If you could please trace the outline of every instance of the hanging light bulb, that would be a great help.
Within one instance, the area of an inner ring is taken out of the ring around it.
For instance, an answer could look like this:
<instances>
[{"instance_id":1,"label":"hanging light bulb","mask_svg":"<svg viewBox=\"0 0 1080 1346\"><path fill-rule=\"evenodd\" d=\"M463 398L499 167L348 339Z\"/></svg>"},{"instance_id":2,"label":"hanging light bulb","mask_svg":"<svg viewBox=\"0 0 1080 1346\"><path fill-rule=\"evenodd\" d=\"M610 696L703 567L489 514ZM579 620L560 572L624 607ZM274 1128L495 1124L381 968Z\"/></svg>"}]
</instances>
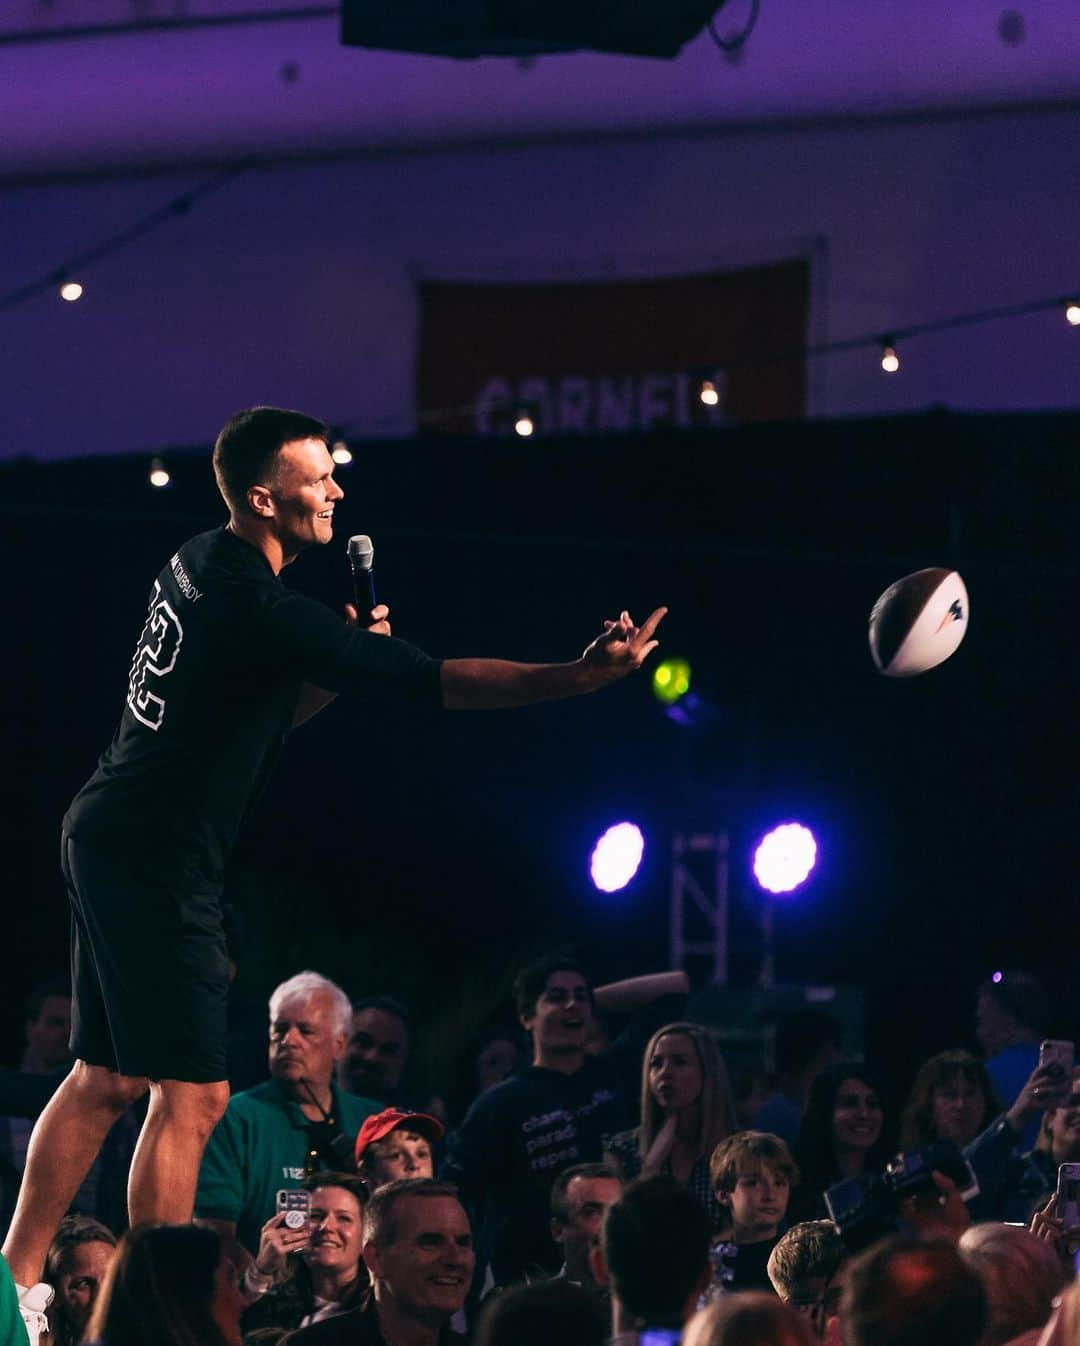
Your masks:
<instances>
[{"instance_id":1,"label":"hanging light bulb","mask_svg":"<svg viewBox=\"0 0 1080 1346\"><path fill-rule=\"evenodd\" d=\"M1064 310L1065 318L1068 324L1075 327L1080 326L1080 301L1074 300L1066 301Z\"/></svg>"},{"instance_id":2,"label":"hanging light bulb","mask_svg":"<svg viewBox=\"0 0 1080 1346\"><path fill-rule=\"evenodd\" d=\"M514 432L521 437L529 437L534 433L535 425L531 414L527 408L520 408L517 412L514 425Z\"/></svg>"},{"instance_id":3,"label":"hanging light bulb","mask_svg":"<svg viewBox=\"0 0 1080 1346\"><path fill-rule=\"evenodd\" d=\"M331 452L331 456L334 463L340 466L345 466L350 465L353 461L353 456L347 444L344 440L338 440L334 442Z\"/></svg>"},{"instance_id":4,"label":"hanging light bulb","mask_svg":"<svg viewBox=\"0 0 1080 1346\"><path fill-rule=\"evenodd\" d=\"M706 379L702 381L699 392L700 401L707 406L717 406L720 400L719 392L714 381L710 379Z\"/></svg>"},{"instance_id":5,"label":"hanging light bulb","mask_svg":"<svg viewBox=\"0 0 1080 1346\"><path fill-rule=\"evenodd\" d=\"M884 372L891 374L896 373L900 367L900 361L894 345L887 341L882 347L881 362L881 367Z\"/></svg>"},{"instance_id":6,"label":"hanging light bulb","mask_svg":"<svg viewBox=\"0 0 1080 1346\"><path fill-rule=\"evenodd\" d=\"M83 287L79 282L69 280L61 284L59 291L60 297L67 302L76 302L84 293Z\"/></svg>"},{"instance_id":7,"label":"hanging light bulb","mask_svg":"<svg viewBox=\"0 0 1080 1346\"><path fill-rule=\"evenodd\" d=\"M171 481L171 476L162 459L155 456L150 463L149 481L151 486L159 489L167 487Z\"/></svg>"}]
</instances>

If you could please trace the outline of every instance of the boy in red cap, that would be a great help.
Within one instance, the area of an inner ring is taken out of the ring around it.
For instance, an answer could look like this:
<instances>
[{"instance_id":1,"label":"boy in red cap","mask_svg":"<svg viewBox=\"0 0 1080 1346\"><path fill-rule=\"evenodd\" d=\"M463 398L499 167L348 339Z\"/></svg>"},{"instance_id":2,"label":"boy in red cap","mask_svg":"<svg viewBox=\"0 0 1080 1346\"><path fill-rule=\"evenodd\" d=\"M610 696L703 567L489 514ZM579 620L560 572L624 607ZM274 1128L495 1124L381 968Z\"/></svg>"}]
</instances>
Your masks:
<instances>
[{"instance_id":1,"label":"boy in red cap","mask_svg":"<svg viewBox=\"0 0 1080 1346\"><path fill-rule=\"evenodd\" d=\"M444 1127L434 1116L390 1107L365 1119L358 1134L355 1147L357 1170L367 1181L371 1190L398 1179L414 1180L434 1177L433 1147L444 1137Z\"/></svg>"}]
</instances>

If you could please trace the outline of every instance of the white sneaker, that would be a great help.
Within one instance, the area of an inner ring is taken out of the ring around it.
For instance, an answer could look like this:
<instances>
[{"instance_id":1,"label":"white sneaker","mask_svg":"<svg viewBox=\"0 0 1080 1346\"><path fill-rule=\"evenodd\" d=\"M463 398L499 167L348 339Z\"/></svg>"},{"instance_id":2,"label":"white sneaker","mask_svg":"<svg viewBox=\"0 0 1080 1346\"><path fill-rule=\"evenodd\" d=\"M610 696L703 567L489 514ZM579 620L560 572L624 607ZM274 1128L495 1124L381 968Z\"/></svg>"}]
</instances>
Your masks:
<instances>
[{"instance_id":1,"label":"white sneaker","mask_svg":"<svg viewBox=\"0 0 1080 1346\"><path fill-rule=\"evenodd\" d=\"M54 1296L53 1288L47 1284L40 1282L29 1288L16 1285L19 1308L29 1340L29 1346L39 1346L40 1337L49 1335L49 1327L46 1311Z\"/></svg>"}]
</instances>

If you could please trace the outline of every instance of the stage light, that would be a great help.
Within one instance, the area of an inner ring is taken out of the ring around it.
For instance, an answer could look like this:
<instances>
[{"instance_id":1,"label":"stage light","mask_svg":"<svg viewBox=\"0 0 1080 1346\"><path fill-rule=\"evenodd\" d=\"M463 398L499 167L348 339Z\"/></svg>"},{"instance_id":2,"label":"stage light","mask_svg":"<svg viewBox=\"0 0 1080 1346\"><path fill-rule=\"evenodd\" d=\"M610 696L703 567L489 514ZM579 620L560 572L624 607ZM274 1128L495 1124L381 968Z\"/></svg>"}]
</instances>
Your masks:
<instances>
[{"instance_id":1,"label":"stage light","mask_svg":"<svg viewBox=\"0 0 1080 1346\"><path fill-rule=\"evenodd\" d=\"M515 420L514 427L515 433L521 437L529 437L534 433L535 425L532 416L528 410L523 408L518 410Z\"/></svg>"},{"instance_id":2,"label":"stage light","mask_svg":"<svg viewBox=\"0 0 1080 1346\"><path fill-rule=\"evenodd\" d=\"M1003 974L1000 970L996 970L992 973L991 980L993 984L998 984L1002 982L1003 978Z\"/></svg>"},{"instance_id":3,"label":"stage light","mask_svg":"<svg viewBox=\"0 0 1080 1346\"><path fill-rule=\"evenodd\" d=\"M881 363L881 367L884 372L891 374L897 372L900 366L899 358L894 345L890 344L884 344L882 348Z\"/></svg>"},{"instance_id":4,"label":"stage light","mask_svg":"<svg viewBox=\"0 0 1080 1346\"><path fill-rule=\"evenodd\" d=\"M154 457L151 462L149 477L149 481L152 486L159 489L167 487L171 481L171 476L163 461L160 457Z\"/></svg>"},{"instance_id":5,"label":"stage light","mask_svg":"<svg viewBox=\"0 0 1080 1346\"><path fill-rule=\"evenodd\" d=\"M1068 324L1074 326L1080 326L1080 302L1074 300L1066 302L1065 307L1065 318Z\"/></svg>"},{"instance_id":6,"label":"stage light","mask_svg":"<svg viewBox=\"0 0 1080 1346\"><path fill-rule=\"evenodd\" d=\"M759 885L768 892L776 894L790 893L806 881L815 865L817 856L817 844L811 831L801 824L793 822L776 826L762 838L755 851L753 859L753 871Z\"/></svg>"},{"instance_id":7,"label":"stage light","mask_svg":"<svg viewBox=\"0 0 1080 1346\"><path fill-rule=\"evenodd\" d=\"M60 297L67 302L76 302L83 294L83 287L80 283L73 281L67 281L62 284L59 291Z\"/></svg>"},{"instance_id":8,"label":"stage light","mask_svg":"<svg viewBox=\"0 0 1080 1346\"><path fill-rule=\"evenodd\" d=\"M700 386L699 396L702 403L708 406L717 406L720 400L719 392L715 383L709 379L705 379Z\"/></svg>"},{"instance_id":9,"label":"stage light","mask_svg":"<svg viewBox=\"0 0 1080 1346\"><path fill-rule=\"evenodd\" d=\"M331 456L334 463L340 466L345 466L350 465L353 461L353 456L347 444L342 440L338 440L333 445L331 452Z\"/></svg>"},{"instance_id":10,"label":"stage light","mask_svg":"<svg viewBox=\"0 0 1080 1346\"><path fill-rule=\"evenodd\" d=\"M665 706L673 705L689 692L691 681L691 666L686 660L679 658L671 658L663 661L656 666L652 679L652 689L655 696Z\"/></svg>"},{"instance_id":11,"label":"stage light","mask_svg":"<svg viewBox=\"0 0 1080 1346\"><path fill-rule=\"evenodd\" d=\"M632 880L640 865L644 851L644 838L640 829L632 822L621 822L608 828L598 840L591 854L589 864L590 876L595 887L601 891L611 893L622 889Z\"/></svg>"}]
</instances>

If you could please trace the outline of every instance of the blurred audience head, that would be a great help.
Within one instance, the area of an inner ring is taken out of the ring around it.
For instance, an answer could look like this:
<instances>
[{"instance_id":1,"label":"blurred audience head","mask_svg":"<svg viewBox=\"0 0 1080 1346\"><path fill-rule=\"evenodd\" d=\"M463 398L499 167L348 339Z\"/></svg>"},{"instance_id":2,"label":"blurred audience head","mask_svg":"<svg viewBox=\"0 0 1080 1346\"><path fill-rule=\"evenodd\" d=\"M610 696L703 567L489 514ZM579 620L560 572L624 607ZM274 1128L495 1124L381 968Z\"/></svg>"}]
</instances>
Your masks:
<instances>
[{"instance_id":1,"label":"blurred audience head","mask_svg":"<svg viewBox=\"0 0 1080 1346\"><path fill-rule=\"evenodd\" d=\"M269 1063L271 1076L294 1094L305 1086L323 1090L329 1086L336 1065L344 1053L352 1011L351 1003L339 986L316 972L305 970L281 983L272 993L269 1003L270 1026Z\"/></svg>"},{"instance_id":2,"label":"blurred audience head","mask_svg":"<svg viewBox=\"0 0 1080 1346\"><path fill-rule=\"evenodd\" d=\"M117 1240L110 1230L98 1221L83 1215L70 1215L63 1220L47 1254L43 1279L54 1289L54 1297L50 1310L52 1328L50 1346L71 1346L84 1340L88 1323L102 1284L115 1255Z\"/></svg>"},{"instance_id":3,"label":"blurred audience head","mask_svg":"<svg viewBox=\"0 0 1080 1346\"><path fill-rule=\"evenodd\" d=\"M814 1340L806 1320L791 1308L765 1292L743 1292L713 1302L694 1316L689 1323L682 1339L682 1346L813 1346Z\"/></svg>"},{"instance_id":4,"label":"blurred audience head","mask_svg":"<svg viewBox=\"0 0 1080 1346\"><path fill-rule=\"evenodd\" d=\"M347 1092L385 1102L392 1102L401 1086L402 1078L408 1061L411 1038L411 1020L407 1006L395 997L380 996L359 1000L352 1008L346 1049L338 1067L338 1084Z\"/></svg>"},{"instance_id":5,"label":"blurred audience head","mask_svg":"<svg viewBox=\"0 0 1080 1346\"><path fill-rule=\"evenodd\" d=\"M597 1282L608 1284L616 1307L640 1324L677 1326L689 1316L709 1281L711 1228L708 1216L683 1185L668 1177L641 1179L628 1185L620 1198L606 1212L599 1246L592 1255Z\"/></svg>"},{"instance_id":6,"label":"blurred audience head","mask_svg":"<svg viewBox=\"0 0 1080 1346\"><path fill-rule=\"evenodd\" d=\"M849 1253L831 1220L814 1220L795 1225L782 1236L770 1255L767 1271L778 1296L807 1317L817 1338L823 1339L831 1326L835 1334Z\"/></svg>"},{"instance_id":7,"label":"blurred audience head","mask_svg":"<svg viewBox=\"0 0 1080 1346\"><path fill-rule=\"evenodd\" d=\"M786 1144L778 1136L758 1131L743 1131L728 1137L713 1150L710 1162L710 1175L717 1202L729 1212L736 1243L753 1243L775 1238L778 1226L785 1220L791 1190L798 1180L798 1171Z\"/></svg>"},{"instance_id":8,"label":"blurred audience head","mask_svg":"<svg viewBox=\"0 0 1080 1346\"><path fill-rule=\"evenodd\" d=\"M919 1069L902 1115L900 1145L904 1151L926 1145L938 1139L952 1139L960 1149L969 1144L1002 1109L984 1062L971 1053L961 1050L950 1050L939 1053L925 1061Z\"/></svg>"},{"instance_id":9,"label":"blurred audience head","mask_svg":"<svg viewBox=\"0 0 1080 1346\"><path fill-rule=\"evenodd\" d=\"M396 1323L442 1328L463 1307L472 1281L475 1260L469 1221L452 1185L431 1180L398 1180L374 1191L364 1209L363 1256L371 1277L378 1313L392 1316ZM408 1335L405 1326L397 1334Z\"/></svg>"},{"instance_id":10,"label":"blurred audience head","mask_svg":"<svg viewBox=\"0 0 1080 1346\"><path fill-rule=\"evenodd\" d=\"M21 1066L22 1071L37 1074L50 1074L67 1067L73 1060L69 1045L71 1030L71 992L68 978L56 977L39 984L26 996L24 1026L26 1044Z\"/></svg>"},{"instance_id":11,"label":"blurred audience head","mask_svg":"<svg viewBox=\"0 0 1080 1346\"><path fill-rule=\"evenodd\" d=\"M672 1115L690 1115L697 1156L710 1156L720 1140L734 1132L736 1124L732 1092L727 1070L712 1033L702 1025L689 1022L677 1022L661 1027L648 1042L643 1058L639 1144L643 1158L648 1153L660 1129Z\"/></svg>"},{"instance_id":12,"label":"blurred audience head","mask_svg":"<svg viewBox=\"0 0 1080 1346\"><path fill-rule=\"evenodd\" d=\"M444 1127L437 1119L427 1114L410 1112L395 1108L388 1108L365 1119L357 1136L355 1147L356 1164L372 1188L400 1179L429 1179L434 1177L434 1147L444 1136Z\"/></svg>"},{"instance_id":13,"label":"blurred audience head","mask_svg":"<svg viewBox=\"0 0 1080 1346\"><path fill-rule=\"evenodd\" d=\"M528 965L516 977L514 985L515 1003L522 1027L532 1036L533 1062L538 1064L566 1057L583 1057L594 1018L593 991L584 967L571 958L551 956Z\"/></svg>"},{"instance_id":14,"label":"blurred audience head","mask_svg":"<svg viewBox=\"0 0 1080 1346\"><path fill-rule=\"evenodd\" d=\"M218 1232L201 1225L145 1225L129 1231L121 1241L90 1319L87 1336L102 1346L241 1346L240 1316L247 1303L239 1289L237 1270Z\"/></svg>"},{"instance_id":15,"label":"blurred audience head","mask_svg":"<svg viewBox=\"0 0 1080 1346\"><path fill-rule=\"evenodd\" d=\"M773 1054L776 1072L782 1081L811 1079L842 1057L843 1029L838 1019L826 1011L814 1008L804 1008L782 1016L777 1022L773 1042Z\"/></svg>"},{"instance_id":16,"label":"blurred audience head","mask_svg":"<svg viewBox=\"0 0 1080 1346\"><path fill-rule=\"evenodd\" d=\"M473 1346L604 1346L608 1336L608 1314L602 1301L581 1286L561 1278L511 1288L489 1298L481 1313Z\"/></svg>"},{"instance_id":17,"label":"blurred audience head","mask_svg":"<svg viewBox=\"0 0 1080 1346\"><path fill-rule=\"evenodd\" d=\"M796 1152L805 1195L810 1196L821 1192L839 1177L881 1168L887 1156L887 1139L884 1133L884 1114L877 1077L859 1062L837 1062L823 1070L814 1081L802 1125Z\"/></svg>"},{"instance_id":18,"label":"blurred audience head","mask_svg":"<svg viewBox=\"0 0 1080 1346\"><path fill-rule=\"evenodd\" d=\"M979 1346L1001 1346L1023 1333L1042 1326L1049 1318L1054 1300L1064 1287L1065 1273L1059 1257L1050 1245L1023 1228L991 1222L972 1226L962 1236L958 1245L961 1255L980 1277L987 1297L989 1324Z\"/></svg>"},{"instance_id":19,"label":"blurred audience head","mask_svg":"<svg viewBox=\"0 0 1080 1346\"><path fill-rule=\"evenodd\" d=\"M1040 983L1028 973L1021 971L996 972L979 986L976 995L975 1018L975 1035L985 1055L991 1058L1009 1047L1022 1042L1036 1041L1047 1034L1051 1014L1048 999Z\"/></svg>"},{"instance_id":20,"label":"blurred audience head","mask_svg":"<svg viewBox=\"0 0 1080 1346\"><path fill-rule=\"evenodd\" d=\"M1080 1066L1074 1069L1071 1091L1067 1100L1061 1107L1047 1110L1043 1117L1037 1148L1043 1149L1051 1155L1054 1163L1058 1165L1068 1162L1080 1162Z\"/></svg>"},{"instance_id":21,"label":"blurred audience head","mask_svg":"<svg viewBox=\"0 0 1080 1346\"><path fill-rule=\"evenodd\" d=\"M550 1193L551 1236L563 1253L563 1276L570 1282L596 1289L591 1262L591 1252L599 1238L606 1210L620 1198L623 1187L622 1179L615 1169L605 1164L591 1163L577 1165L562 1171L555 1179Z\"/></svg>"},{"instance_id":22,"label":"blurred audience head","mask_svg":"<svg viewBox=\"0 0 1080 1346\"><path fill-rule=\"evenodd\" d=\"M922 1241L894 1236L879 1242L849 1262L841 1309L843 1346L978 1346L988 1324L987 1301L980 1277L967 1265L953 1244L946 1241Z\"/></svg>"},{"instance_id":23,"label":"blurred audience head","mask_svg":"<svg viewBox=\"0 0 1080 1346\"><path fill-rule=\"evenodd\" d=\"M510 1076L524 1060L519 1032L508 1027L500 1026L491 1028L485 1033L476 1047L473 1062L473 1095L485 1092Z\"/></svg>"}]
</instances>

